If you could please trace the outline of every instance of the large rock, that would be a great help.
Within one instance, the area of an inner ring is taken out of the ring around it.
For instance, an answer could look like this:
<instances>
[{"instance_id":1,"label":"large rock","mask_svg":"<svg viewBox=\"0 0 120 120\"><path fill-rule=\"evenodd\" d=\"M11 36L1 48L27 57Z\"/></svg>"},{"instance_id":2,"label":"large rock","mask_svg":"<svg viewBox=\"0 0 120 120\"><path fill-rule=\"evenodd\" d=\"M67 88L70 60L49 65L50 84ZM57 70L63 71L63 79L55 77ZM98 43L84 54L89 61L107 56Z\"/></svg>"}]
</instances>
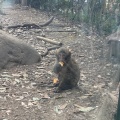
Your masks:
<instances>
[{"instance_id":1,"label":"large rock","mask_svg":"<svg viewBox=\"0 0 120 120\"><path fill-rule=\"evenodd\" d=\"M40 61L41 59L41 57L36 50L29 46L24 43L20 42L22 41L20 40L19 39L8 34L7 33L0 30L0 69L5 68L12 67L16 65L22 64L23 65L27 65L35 63Z\"/></svg>"}]
</instances>

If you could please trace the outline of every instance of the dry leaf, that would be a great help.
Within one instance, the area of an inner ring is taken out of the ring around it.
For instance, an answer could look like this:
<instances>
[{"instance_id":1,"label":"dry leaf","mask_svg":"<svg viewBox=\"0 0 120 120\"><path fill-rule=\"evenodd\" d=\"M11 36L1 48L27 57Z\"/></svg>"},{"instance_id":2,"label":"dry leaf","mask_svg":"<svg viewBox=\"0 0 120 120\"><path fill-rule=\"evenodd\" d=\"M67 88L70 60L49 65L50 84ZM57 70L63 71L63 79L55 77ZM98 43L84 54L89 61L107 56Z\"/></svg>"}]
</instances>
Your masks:
<instances>
[{"instance_id":1,"label":"dry leaf","mask_svg":"<svg viewBox=\"0 0 120 120\"><path fill-rule=\"evenodd\" d=\"M8 110L6 112L8 116L11 112L11 110Z\"/></svg>"},{"instance_id":2,"label":"dry leaf","mask_svg":"<svg viewBox=\"0 0 120 120\"><path fill-rule=\"evenodd\" d=\"M26 108L30 108L23 102L21 102L21 105Z\"/></svg>"},{"instance_id":3,"label":"dry leaf","mask_svg":"<svg viewBox=\"0 0 120 120\"><path fill-rule=\"evenodd\" d=\"M28 104L28 106L33 106L33 103L29 101Z\"/></svg>"},{"instance_id":4,"label":"dry leaf","mask_svg":"<svg viewBox=\"0 0 120 120\"><path fill-rule=\"evenodd\" d=\"M25 73L22 75L26 78L29 76L27 75L29 74Z\"/></svg>"},{"instance_id":5,"label":"dry leaf","mask_svg":"<svg viewBox=\"0 0 120 120\"><path fill-rule=\"evenodd\" d=\"M41 103L38 103L36 104L38 109L41 109L42 108L40 104Z\"/></svg>"},{"instance_id":6,"label":"dry leaf","mask_svg":"<svg viewBox=\"0 0 120 120\"><path fill-rule=\"evenodd\" d=\"M33 101L39 101L40 99L36 97L33 97Z\"/></svg>"},{"instance_id":7,"label":"dry leaf","mask_svg":"<svg viewBox=\"0 0 120 120\"><path fill-rule=\"evenodd\" d=\"M22 82L20 80L15 78L15 82L18 83Z\"/></svg>"},{"instance_id":8,"label":"dry leaf","mask_svg":"<svg viewBox=\"0 0 120 120\"><path fill-rule=\"evenodd\" d=\"M54 109L55 112L59 114L61 114L63 111L59 109L59 106L55 106Z\"/></svg>"},{"instance_id":9,"label":"dry leaf","mask_svg":"<svg viewBox=\"0 0 120 120\"><path fill-rule=\"evenodd\" d=\"M56 106L54 107L54 111L59 114L60 114L64 111L62 110L65 109L67 105L67 103L64 103L66 104Z\"/></svg>"},{"instance_id":10,"label":"dry leaf","mask_svg":"<svg viewBox=\"0 0 120 120\"><path fill-rule=\"evenodd\" d=\"M58 99L65 98L65 96L61 95L57 96L55 96L55 99Z\"/></svg>"},{"instance_id":11,"label":"dry leaf","mask_svg":"<svg viewBox=\"0 0 120 120\"><path fill-rule=\"evenodd\" d=\"M67 107L67 103L64 104L59 107L60 111L61 110L66 108Z\"/></svg>"},{"instance_id":12,"label":"dry leaf","mask_svg":"<svg viewBox=\"0 0 120 120\"><path fill-rule=\"evenodd\" d=\"M6 88L5 87L1 87L3 88L0 88L0 92L6 92Z\"/></svg>"},{"instance_id":13,"label":"dry leaf","mask_svg":"<svg viewBox=\"0 0 120 120\"><path fill-rule=\"evenodd\" d=\"M83 80L83 82L86 78L86 77L82 72L81 75L81 80Z\"/></svg>"},{"instance_id":14,"label":"dry leaf","mask_svg":"<svg viewBox=\"0 0 120 120\"><path fill-rule=\"evenodd\" d=\"M96 76L99 78L102 78L102 76L100 75Z\"/></svg>"},{"instance_id":15,"label":"dry leaf","mask_svg":"<svg viewBox=\"0 0 120 120\"><path fill-rule=\"evenodd\" d=\"M42 98L45 99L49 99L50 98L46 92L45 95L44 93Z\"/></svg>"},{"instance_id":16,"label":"dry leaf","mask_svg":"<svg viewBox=\"0 0 120 120\"><path fill-rule=\"evenodd\" d=\"M23 73L21 77L23 77L24 81L25 80L28 78L28 74L27 73Z\"/></svg>"},{"instance_id":17,"label":"dry leaf","mask_svg":"<svg viewBox=\"0 0 120 120\"><path fill-rule=\"evenodd\" d=\"M54 74L50 71L46 72L50 75L52 75Z\"/></svg>"},{"instance_id":18,"label":"dry leaf","mask_svg":"<svg viewBox=\"0 0 120 120\"><path fill-rule=\"evenodd\" d=\"M11 76L6 74L2 74L1 77L6 77L4 78L8 77L6 78L11 78Z\"/></svg>"},{"instance_id":19,"label":"dry leaf","mask_svg":"<svg viewBox=\"0 0 120 120\"><path fill-rule=\"evenodd\" d=\"M22 75L15 73L17 74L12 74L12 76L16 77L20 77Z\"/></svg>"},{"instance_id":20,"label":"dry leaf","mask_svg":"<svg viewBox=\"0 0 120 120\"><path fill-rule=\"evenodd\" d=\"M24 97L23 96L19 96L16 100L22 100Z\"/></svg>"},{"instance_id":21,"label":"dry leaf","mask_svg":"<svg viewBox=\"0 0 120 120\"><path fill-rule=\"evenodd\" d=\"M76 104L74 106L78 107L78 110L82 112L88 112L96 108L94 107L83 107Z\"/></svg>"},{"instance_id":22,"label":"dry leaf","mask_svg":"<svg viewBox=\"0 0 120 120\"><path fill-rule=\"evenodd\" d=\"M33 87L37 86L37 83L33 82L31 83L31 87Z\"/></svg>"},{"instance_id":23,"label":"dry leaf","mask_svg":"<svg viewBox=\"0 0 120 120\"><path fill-rule=\"evenodd\" d=\"M110 97L117 103L118 99L116 96L111 93L109 93Z\"/></svg>"}]
</instances>

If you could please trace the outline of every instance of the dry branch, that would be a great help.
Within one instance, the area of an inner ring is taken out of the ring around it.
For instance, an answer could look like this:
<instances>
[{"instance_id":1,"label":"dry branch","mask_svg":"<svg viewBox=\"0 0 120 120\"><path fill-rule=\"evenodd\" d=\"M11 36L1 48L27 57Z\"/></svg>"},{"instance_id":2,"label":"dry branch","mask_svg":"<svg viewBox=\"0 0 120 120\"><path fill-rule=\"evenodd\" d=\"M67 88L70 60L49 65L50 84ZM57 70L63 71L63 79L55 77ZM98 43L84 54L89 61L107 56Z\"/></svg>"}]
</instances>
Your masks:
<instances>
[{"instance_id":1,"label":"dry branch","mask_svg":"<svg viewBox=\"0 0 120 120\"><path fill-rule=\"evenodd\" d=\"M53 47L47 48L43 54L40 55L43 57L45 57L48 53L49 51L57 49L61 47L62 46L57 46Z\"/></svg>"},{"instance_id":2,"label":"dry branch","mask_svg":"<svg viewBox=\"0 0 120 120\"><path fill-rule=\"evenodd\" d=\"M38 26L42 27L47 26L53 21L54 17L52 17L45 23Z\"/></svg>"},{"instance_id":3,"label":"dry branch","mask_svg":"<svg viewBox=\"0 0 120 120\"><path fill-rule=\"evenodd\" d=\"M16 28L23 27L27 27L28 29L32 28L36 28L37 29L42 28L40 26L33 23L29 23L31 24L27 23L22 25L15 25L6 27L9 29L14 28L15 29Z\"/></svg>"},{"instance_id":4,"label":"dry branch","mask_svg":"<svg viewBox=\"0 0 120 120\"><path fill-rule=\"evenodd\" d=\"M55 24L50 24L50 26L57 27L69 27L69 25L65 24L57 24L53 23Z\"/></svg>"},{"instance_id":5,"label":"dry branch","mask_svg":"<svg viewBox=\"0 0 120 120\"><path fill-rule=\"evenodd\" d=\"M61 42L55 41L51 39L39 36L37 36L38 41L39 40L44 40L42 41L48 42L52 44L62 46L63 44Z\"/></svg>"},{"instance_id":6,"label":"dry branch","mask_svg":"<svg viewBox=\"0 0 120 120\"><path fill-rule=\"evenodd\" d=\"M54 17L51 17L48 21L40 25L38 25L34 23L26 23L22 25L17 25L9 26L6 28L10 29L13 28L26 27L29 29L31 28L35 28L38 29L42 27L47 26L53 21Z\"/></svg>"},{"instance_id":7,"label":"dry branch","mask_svg":"<svg viewBox=\"0 0 120 120\"><path fill-rule=\"evenodd\" d=\"M43 32L77 32L74 30L46 30Z\"/></svg>"}]
</instances>

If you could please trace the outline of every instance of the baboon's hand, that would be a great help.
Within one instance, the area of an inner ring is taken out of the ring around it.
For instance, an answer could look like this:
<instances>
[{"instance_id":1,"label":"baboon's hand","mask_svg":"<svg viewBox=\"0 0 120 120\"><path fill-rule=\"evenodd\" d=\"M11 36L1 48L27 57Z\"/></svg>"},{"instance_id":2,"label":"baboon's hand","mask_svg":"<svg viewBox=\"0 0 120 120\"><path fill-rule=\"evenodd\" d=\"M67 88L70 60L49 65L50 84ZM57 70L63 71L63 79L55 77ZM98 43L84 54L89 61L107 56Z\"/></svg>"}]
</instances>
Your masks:
<instances>
[{"instance_id":1,"label":"baboon's hand","mask_svg":"<svg viewBox=\"0 0 120 120\"><path fill-rule=\"evenodd\" d=\"M58 78L55 78L54 77L53 82L54 87L57 87L59 85L59 81Z\"/></svg>"},{"instance_id":2,"label":"baboon's hand","mask_svg":"<svg viewBox=\"0 0 120 120\"><path fill-rule=\"evenodd\" d=\"M61 72L62 68L61 64L56 64L53 69L54 73L59 74L57 73Z\"/></svg>"},{"instance_id":3,"label":"baboon's hand","mask_svg":"<svg viewBox=\"0 0 120 120\"><path fill-rule=\"evenodd\" d=\"M63 90L61 90L57 87L58 88L54 88L53 92L55 93L59 93Z\"/></svg>"}]
</instances>

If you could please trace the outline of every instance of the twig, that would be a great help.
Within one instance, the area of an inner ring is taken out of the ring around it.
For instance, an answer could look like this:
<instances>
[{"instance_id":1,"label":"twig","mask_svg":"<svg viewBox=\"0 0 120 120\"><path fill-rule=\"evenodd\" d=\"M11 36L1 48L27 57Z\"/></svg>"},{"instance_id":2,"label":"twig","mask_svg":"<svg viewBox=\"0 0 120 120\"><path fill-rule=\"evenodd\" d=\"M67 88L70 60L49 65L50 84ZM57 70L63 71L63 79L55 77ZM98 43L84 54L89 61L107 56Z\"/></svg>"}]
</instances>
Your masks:
<instances>
[{"instance_id":1,"label":"twig","mask_svg":"<svg viewBox=\"0 0 120 120\"><path fill-rule=\"evenodd\" d=\"M47 26L53 21L54 17L51 17L48 21L40 25L38 25L34 23L26 23L22 25L17 25L9 26L6 28L10 29L13 28L26 27L29 29L31 28L35 28L38 29L42 27Z\"/></svg>"},{"instance_id":2,"label":"twig","mask_svg":"<svg viewBox=\"0 0 120 120\"><path fill-rule=\"evenodd\" d=\"M61 47L62 46L57 46L53 47L47 48L43 54L40 55L43 57L45 57L48 53L49 51L57 49Z\"/></svg>"},{"instance_id":3,"label":"twig","mask_svg":"<svg viewBox=\"0 0 120 120\"><path fill-rule=\"evenodd\" d=\"M77 31L71 30L44 30L44 32L75 32Z\"/></svg>"}]
</instances>

